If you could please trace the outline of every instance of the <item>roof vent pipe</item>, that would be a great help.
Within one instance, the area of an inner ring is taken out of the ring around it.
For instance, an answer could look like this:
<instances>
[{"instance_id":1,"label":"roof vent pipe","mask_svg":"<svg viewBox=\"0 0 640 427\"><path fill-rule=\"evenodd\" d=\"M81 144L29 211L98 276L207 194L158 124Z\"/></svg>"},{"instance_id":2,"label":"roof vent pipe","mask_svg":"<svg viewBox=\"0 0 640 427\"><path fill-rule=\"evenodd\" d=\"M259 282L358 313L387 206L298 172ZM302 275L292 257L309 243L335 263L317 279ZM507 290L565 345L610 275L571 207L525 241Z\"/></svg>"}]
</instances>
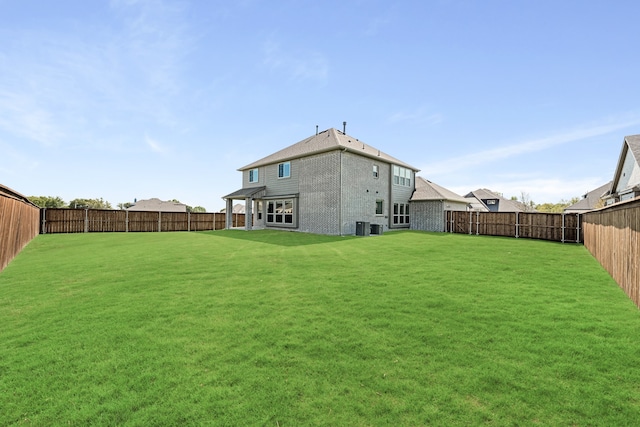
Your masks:
<instances>
[{"instance_id":1,"label":"roof vent pipe","mask_svg":"<svg viewBox=\"0 0 640 427\"><path fill-rule=\"evenodd\" d=\"M343 134L347 135L346 134L346 126L347 122L345 121L343 121Z\"/></svg>"},{"instance_id":2,"label":"roof vent pipe","mask_svg":"<svg viewBox=\"0 0 640 427\"><path fill-rule=\"evenodd\" d=\"M318 135L318 125L316 125L316 135Z\"/></svg>"}]
</instances>

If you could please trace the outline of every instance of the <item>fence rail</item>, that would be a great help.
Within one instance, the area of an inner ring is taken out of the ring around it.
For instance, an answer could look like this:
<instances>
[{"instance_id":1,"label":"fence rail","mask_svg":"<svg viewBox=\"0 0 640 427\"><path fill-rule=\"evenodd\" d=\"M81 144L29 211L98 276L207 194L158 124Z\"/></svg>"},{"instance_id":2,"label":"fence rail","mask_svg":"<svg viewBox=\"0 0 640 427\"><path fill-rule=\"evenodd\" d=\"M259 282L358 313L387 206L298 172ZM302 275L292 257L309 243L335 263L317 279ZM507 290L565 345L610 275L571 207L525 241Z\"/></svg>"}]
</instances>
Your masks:
<instances>
[{"instance_id":1,"label":"fence rail","mask_svg":"<svg viewBox=\"0 0 640 427\"><path fill-rule=\"evenodd\" d=\"M446 232L468 234L525 238L578 243L583 241L582 219L580 214L571 213L539 213L517 212L483 212L445 211Z\"/></svg>"},{"instance_id":2,"label":"fence rail","mask_svg":"<svg viewBox=\"0 0 640 427\"><path fill-rule=\"evenodd\" d=\"M606 208L584 214L584 245L625 292L636 305L640 308L640 198L632 201L625 202Z\"/></svg>"},{"instance_id":3,"label":"fence rail","mask_svg":"<svg viewBox=\"0 0 640 427\"><path fill-rule=\"evenodd\" d=\"M71 209L45 208L41 210L40 219L40 234L59 233L112 232L159 232L220 230L225 228L225 213L160 212L131 211L121 210ZM245 223L245 215L233 213L233 227L243 227Z\"/></svg>"},{"instance_id":4,"label":"fence rail","mask_svg":"<svg viewBox=\"0 0 640 427\"><path fill-rule=\"evenodd\" d=\"M33 204L24 196L4 186L0 185L0 271L2 271L8 264L38 233L39 208Z\"/></svg>"}]
</instances>

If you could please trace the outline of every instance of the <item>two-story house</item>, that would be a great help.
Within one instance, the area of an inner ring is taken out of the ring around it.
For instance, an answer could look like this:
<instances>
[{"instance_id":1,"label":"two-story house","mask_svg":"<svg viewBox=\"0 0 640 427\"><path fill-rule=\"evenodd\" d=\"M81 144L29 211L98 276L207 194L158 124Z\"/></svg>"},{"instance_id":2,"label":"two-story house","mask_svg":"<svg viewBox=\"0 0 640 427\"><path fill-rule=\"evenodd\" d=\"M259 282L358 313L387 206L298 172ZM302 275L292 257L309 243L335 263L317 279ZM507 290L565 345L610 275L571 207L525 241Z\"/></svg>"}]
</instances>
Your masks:
<instances>
[{"instance_id":1,"label":"two-story house","mask_svg":"<svg viewBox=\"0 0 640 427\"><path fill-rule=\"evenodd\" d=\"M242 174L242 188L224 197L227 207L226 212L231 212L234 200L245 200L246 229L259 228L285 229L329 235L354 235L357 226L370 225L372 230L380 232L391 229L410 228L410 217L409 202L415 188L415 174L418 169L334 128L330 128L238 169ZM231 215L227 214L227 228L231 228Z\"/></svg>"},{"instance_id":2,"label":"two-story house","mask_svg":"<svg viewBox=\"0 0 640 427\"><path fill-rule=\"evenodd\" d=\"M625 136L611 187L610 193L605 199L605 204L610 205L619 202L633 199L640 196L640 135Z\"/></svg>"}]
</instances>

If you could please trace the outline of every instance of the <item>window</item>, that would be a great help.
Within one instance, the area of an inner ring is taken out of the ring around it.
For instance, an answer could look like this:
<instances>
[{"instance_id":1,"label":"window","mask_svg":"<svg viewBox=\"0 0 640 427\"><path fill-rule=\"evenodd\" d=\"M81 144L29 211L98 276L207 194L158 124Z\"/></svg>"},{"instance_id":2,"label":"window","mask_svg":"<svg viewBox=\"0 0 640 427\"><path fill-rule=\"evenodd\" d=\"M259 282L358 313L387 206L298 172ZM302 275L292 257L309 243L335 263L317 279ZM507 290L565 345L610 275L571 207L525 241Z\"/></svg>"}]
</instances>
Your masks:
<instances>
[{"instance_id":1,"label":"window","mask_svg":"<svg viewBox=\"0 0 640 427\"><path fill-rule=\"evenodd\" d=\"M250 183L254 183L259 181L259 170L256 168L254 169L249 170L249 181Z\"/></svg>"},{"instance_id":2,"label":"window","mask_svg":"<svg viewBox=\"0 0 640 427\"><path fill-rule=\"evenodd\" d=\"M378 178L379 176L379 169L378 165L373 165L373 176L374 178Z\"/></svg>"},{"instance_id":3,"label":"window","mask_svg":"<svg viewBox=\"0 0 640 427\"><path fill-rule=\"evenodd\" d=\"M278 178L289 178L290 176L290 162L284 162L286 163L282 163L278 164Z\"/></svg>"},{"instance_id":4,"label":"window","mask_svg":"<svg viewBox=\"0 0 640 427\"><path fill-rule=\"evenodd\" d=\"M383 215L383 200L376 200L376 215Z\"/></svg>"},{"instance_id":5,"label":"window","mask_svg":"<svg viewBox=\"0 0 640 427\"><path fill-rule=\"evenodd\" d=\"M496 200L492 199L488 199L487 201L487 205L494 205L496 204Z\"/></svg>"},{"instance_id":6,"label":"window","mask_svg":"<svg viewBox=\"0 0 640 427\"><path fill-rule=\"evenodd\" d=\"M285 199L283 200L269 200L267 203L267 224L284 225L294 225L294 199Z\"/></svg>"},{"instance_id":7,"label":"window","mask_svg":"<svg viewBox=\"0 0 640 427\"><path fill-rule=\"evenodd\" d=\"M393 165L393 183L397 185L407 186L410 187L411 185L411 170L409 169Z\"/></svg>"},{"instance_id":8,"label":"window","mask_svg":"<svg viewBox=\"0 0 640 427\"><path fill-rule=\"evenodd\" d=\"M409 225L409 205L402 203L394 203L393 214L393 224L400 225Z\"/></svg>"}]
</instances>

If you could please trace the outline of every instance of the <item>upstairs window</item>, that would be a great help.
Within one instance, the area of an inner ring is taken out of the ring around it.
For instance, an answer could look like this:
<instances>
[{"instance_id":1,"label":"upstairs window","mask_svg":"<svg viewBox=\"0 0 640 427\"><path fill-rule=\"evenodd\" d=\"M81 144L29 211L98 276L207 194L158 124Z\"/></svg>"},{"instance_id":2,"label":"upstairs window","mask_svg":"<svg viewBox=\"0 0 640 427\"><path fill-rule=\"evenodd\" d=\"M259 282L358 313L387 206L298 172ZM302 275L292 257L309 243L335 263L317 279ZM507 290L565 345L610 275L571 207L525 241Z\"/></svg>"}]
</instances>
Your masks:
<instances>
[{"instance_id":1,"label":"upstairs window","mask_svg":"<svg viewBox=\"0 0 640 427\"><path fill-rule=\"evenodd\" d=\"M412 173L410 169L409 169L393 165L393 183L397 185L406 186L411 187L411 175Z\"/></svg>"},{"instance_id":2,"label":"upstairs window","mask_svg":"<svg viewBox=\"0 0 640 427\"><path fill-rule=\"evenodd\" d=\"M379 176L379 166L377 165L373 165L373 176L374 178L378 178Z\"/></svg>"},{"instance_id":3,"label":"upstairs window","mask_svg":"<svg viewBox=\"0 0 640 427\"><path fill-rule=\"evenodd\" d=\"M249 182L251 183L255 183L259 181L259 170L256 168L254 169L249 170Z\"/></svg>"},{"instance_id":4,"label":"upstairs window","mask_svg":"<svg viewBox=\"0 0 640 427\"><path fill-rule=\"evenodd\" d=\"M289 178L290 176L290 162L286 162L278 164L278 178Z\"/></svg>"}]
</instances>

